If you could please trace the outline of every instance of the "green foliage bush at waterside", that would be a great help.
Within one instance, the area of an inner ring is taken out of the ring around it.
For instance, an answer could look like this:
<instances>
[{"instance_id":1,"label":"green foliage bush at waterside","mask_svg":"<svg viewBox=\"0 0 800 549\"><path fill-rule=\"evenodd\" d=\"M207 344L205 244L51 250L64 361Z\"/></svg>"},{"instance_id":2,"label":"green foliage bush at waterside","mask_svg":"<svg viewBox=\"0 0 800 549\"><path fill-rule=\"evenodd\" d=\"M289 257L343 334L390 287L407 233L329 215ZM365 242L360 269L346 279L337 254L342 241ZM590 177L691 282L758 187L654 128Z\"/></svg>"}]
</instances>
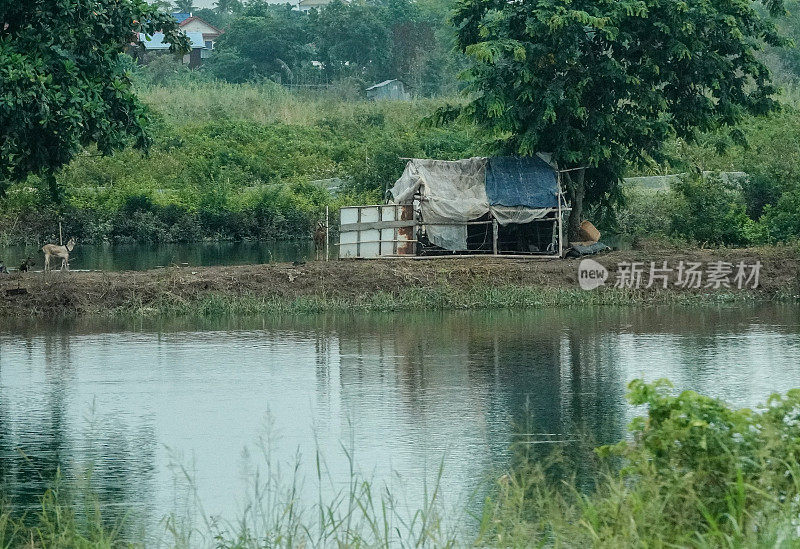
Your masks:
<instances>
[{"instance_id":1,"label":"green foliage bush at waterside","mask_svg":"<svg viewBox=\"0 0 800 549\"><path fill-rule=\"evenodd\" d=\"M707 244L727 244L740 245L748 243L748 223L752 223L746 213L746 209L739 182L726 180L721 177L713 175L709 177L689 176L681 178L672 185L673 195L670 230L672 234Z\"/></svg>"},{"instance_id":2,"label":"green foliage bush at waterside","mask_svg":"<svg viewBox=\"0 0 800 549\"><path fill-rule=\"evenodd\" d=\"M798 461L800 434L800 390L792 390L785 396L773 395L763 408L734 410L718 400L687 391L675 396L666 380L648 384L638 380L630 384L629 400L634 405L647 405L647 416L634 419L630 425L631 439L598 450L599 456L609 458L618 465L593 479L593 489L579 489L577 482L554 478L548 461L536 461L528 451L519 450L520 464L500 482L498 494L485 505L480 545L525 546L537 545L614 547L669 546L718 547L795 546L800 538L800 467Z\"/></svg>"},{"instance_id":3,"label":"green foliage bush at waterside","mask_svg":"<svg viewBox=\"0 0 800 549\"><path fill-rule=\"evenodd\" d=\"M726 134L708 134L691 146L677 140L670 145L669 154L674 160L658 169L662 173L686 173L684 177L667 188L656 190L630 185L623 187L624 203L616 212L616 224L604 228L634 235L660 235L677 237L711 245L759 245L794 241L800 238L800 157L797 153L797 143L800 139L800 111L796 109L797 99L792 93L782 111L763 119L750 119L742 126L747 146L733 145ZM745 172L745 178L724 177L714 172Z\"/></svg>"}]
</instances>

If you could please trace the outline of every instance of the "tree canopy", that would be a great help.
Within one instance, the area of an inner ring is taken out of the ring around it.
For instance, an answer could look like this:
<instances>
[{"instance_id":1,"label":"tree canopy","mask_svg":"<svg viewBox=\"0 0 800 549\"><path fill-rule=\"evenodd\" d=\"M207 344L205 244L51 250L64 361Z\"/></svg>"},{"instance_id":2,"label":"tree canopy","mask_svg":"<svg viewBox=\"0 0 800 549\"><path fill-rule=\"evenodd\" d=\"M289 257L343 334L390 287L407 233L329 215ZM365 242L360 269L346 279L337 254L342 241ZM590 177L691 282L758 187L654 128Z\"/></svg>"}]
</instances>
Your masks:
<instances>
[{"instance_id":1,"label":"tree canopy","mask_svg":"<svg viewBox=\"0 0 800 549\"><path fill-rule=\"evenodd\" d=\"M187 13L193 12L195 8L193 0L174 0L174 4L175 8L178 12Z\"/></svg>"},{"instance_id":2,"label":"tree canopy","mask_svg":"<svg viewBox=\"0 0 800 549\"><path fill-rule=\"evenodd\" d=\"M202 17L225 29L206 68L216 76L232 82L267 78L290 84L327 84L344 80L372 83L391 78L399 78L423 93L431 94L441 90L441 84L455 85L456 70L448 67L455 55L452 50L453 30L446 22L450 0L355 0L351 2L334 1L319 9L313 9L307 14L264 0L249 0L229 13L203 11ZM233 2L218 2L219 7Z\"/></svg>"},{"instance_id":3,"label":"tree canopy","mask_svg":"<svg viewBox=\"0 0 800 549\"><path fill-rule=\"evenodd\" d=\"M746 114L764 114L777 107L769 71L755 53L764 45L784 45L771 20L761 16L749 0L518 0L461 0L453 19L457 29L457 47L471 59L471 66L464 74L472 98L465 106L439 113L444 117L460 114L471 118L488 130L497 151L523 155L549 151L562 168L580 168L566 177L575 208L569 224L573 232L580 220L583 193L596 200L613 192L625 166L659 157L664 141L674 135L691 140L699 133L737 124ZM783 12L783 0L763 0L773 16Z\"/></svg>"},{"instance_id":4,"label":"tree canopy","mask_svg":"<svg viewBox=\"0 0 800 549\"><path fill-rule=\"evenodd\" d=\"M172 17L140 0L30 0L26 2L5 2L0 5L0 194L11 181L23 180L30 174L41 174L51 179L51 191L56 194L53 173L86 147L94 144L103 155L131 144L141 149L147 149L149 139L146 129L147 111L134 95L126 64L118 57L134 40L137 32L153 33L162 30L175 51L187 51L188 42Z\"/></svg>"},{"instance_id":5,"label":"tree canopy","mask_svg":"<svg viewBox=\"0 0 800 549\"><path fill-rule=\"evenodd\" d=\"M310 40L304 24L305 15L287 6L266 9L257 16L250 15L251 11L246 11L245 16L234 19L218 39L219 56L209 62L209 70L230 81L241 82L255 75L272 78L279 81L289 82L293 81L293 71L311 60L312 50L308 44Z\"/></svg>"}]
</instances>

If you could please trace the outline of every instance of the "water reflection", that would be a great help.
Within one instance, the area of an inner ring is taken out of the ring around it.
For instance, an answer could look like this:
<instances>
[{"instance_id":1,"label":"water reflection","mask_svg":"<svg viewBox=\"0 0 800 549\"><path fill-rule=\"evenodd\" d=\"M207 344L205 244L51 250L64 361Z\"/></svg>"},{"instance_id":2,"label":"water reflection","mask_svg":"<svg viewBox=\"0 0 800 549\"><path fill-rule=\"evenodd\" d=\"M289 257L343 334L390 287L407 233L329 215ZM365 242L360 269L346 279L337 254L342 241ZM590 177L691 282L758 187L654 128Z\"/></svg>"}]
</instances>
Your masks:
<instances>
[{"instance_id":1,"label":"water reflection","mask_svg":"<svg viewBox=\"0 0 800 549\"><path fill-rule=\"evenodd\" d=\"M99 270L110 271L145 270L177 264L187 264L191 266L205 266L259 264L314 259L313 243L309 240L254 242L214 242L183 244L133 244L113 245L107 244L85 245L80 243L70 257L70 267L74 270ZM14 246L0 249L0 259L4 260L7 266L15 268L29 255L37 262L33 270L42 270L42 255L38 246ZM332 246L332 254L335 254L336 247Z\"/></svg>"},{"instance_id":2,"label":"water reflection","mask_svg":"<svg viewBox=\"0 0 800 549\"><path fill-rule=\"evenodd\" d=\"M29 507L58 468L75 478L85 463L94 462L92 481L103 502L138 512L141 523L147 523L187 503L169 465L177 460L191 465L198 491L208 513L236 515L252 471L242 453L246 446L252 450L270 420L275 452L289 462L298 450L307 460L300 474L314 479L313 453L320 448L332 476L331 493L348 482L350 466L340 446L353 449L358 468L414 503L421 497L422 479L431 478L444 458L443 492L450 503L460 502L506 465L515 423L525 423L530 412L533 430L569 439L579 433L596 443L619 441L634 411L624 403L625 384L631 379L669 377L680 387L697 389L740 405L755 405L771 393L800 385L800 310L797 306L768 306L755 308L657 309L598 309L375 315L344 315L289 318L193 319L143 321L132 324L90 319L57 322L7 321L0 328L0 483L14 502ZM317 493L311 488L304 496L316 502Z\"/></svg>"}]
</instances>

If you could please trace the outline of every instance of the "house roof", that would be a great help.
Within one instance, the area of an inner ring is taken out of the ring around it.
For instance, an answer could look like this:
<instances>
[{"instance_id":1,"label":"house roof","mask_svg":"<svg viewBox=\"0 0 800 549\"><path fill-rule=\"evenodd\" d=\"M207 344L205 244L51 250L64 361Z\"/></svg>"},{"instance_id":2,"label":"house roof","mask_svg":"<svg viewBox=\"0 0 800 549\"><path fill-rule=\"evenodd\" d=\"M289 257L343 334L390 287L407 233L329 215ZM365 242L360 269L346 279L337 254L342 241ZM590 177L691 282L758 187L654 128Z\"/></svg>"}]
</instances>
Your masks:
<instances>
[{"instance_id":1,"label":"house roof","mask_svg":"<svg viewBox=\"0 0 800 549\"><path fill-rule=\"evenodd\" d=\"M400 81L397 79L390 79L374 85L365 89L367 91L383 87L393 82Z\"/></svg>"},{"instance_id":2,"label":"house roof","mask_svg":"<svg viewBox=\"0 0 800 549\"><path fill-rule=\"evenodd\" d=\"M159 32L158 32L149 37L144 33L139 33L139 40L143 45L146 50L168 50L171 44L164 42L164 34ZM205 44L202 33L198 32L185 33L190 42L192 49L200 49L205 47Z\"/></svg>"},{"instance_id":3,"label":"house roof","mask_svg":"<svg viewBox=\"0 0 800 549\"><path fill-rule=\"evenodd\" d=\"M180 24L187 19L193 16L192 15L191 13L181 12L175 12L171 14L176 20L179 24Z\"/></svg>"},{"instance_id":4,"label":"house roof","mask_svg":"<svg viewBox=\"0 0 800 549\"><path fill-rule=\"evenodd\" d=\"M203 19L192 15L186 18L179 22L179 26L181 27L185 26L194 21L200 22L208 27L218 34L222 34L224 31L212 25Z\"/></svg>"},{"instance_id":5,"label":"house roof","mask_svg":"<svg viewBox=\"0 0 800 549\"><path fill-rule=\"evenodd\" d=\"M304 7L308 7L325 6L332 2L332 0L299 0L298 6Z\"/></svg>"}]
</instances>

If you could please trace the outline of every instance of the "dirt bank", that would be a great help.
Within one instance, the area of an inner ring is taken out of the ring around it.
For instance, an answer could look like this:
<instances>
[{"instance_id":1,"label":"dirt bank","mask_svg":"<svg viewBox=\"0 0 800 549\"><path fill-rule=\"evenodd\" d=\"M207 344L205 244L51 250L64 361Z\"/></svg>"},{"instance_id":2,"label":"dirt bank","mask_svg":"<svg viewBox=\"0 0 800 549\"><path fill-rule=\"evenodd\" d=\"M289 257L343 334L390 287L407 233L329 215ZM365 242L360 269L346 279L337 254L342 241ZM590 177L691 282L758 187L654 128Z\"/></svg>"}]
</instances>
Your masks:
<instances>
[{"instance_id":1,"label":"dirt bank","mask_svg":"<svg viewBox=\"0 0 800 549\"><path fill-rule=\"evenodd\" d=\"M336 302L341 307L375 295L400 296L415 289L447 289L451 290L533 288L546 292L578 294L578 260L523 260L488 258L457 259L350 261L312 262L301 265L283 264L225 267L173 267L149 271L129 272L55 273L45 276L41 273L19 273L0 276L0 316L38 316L86 314L130 311L169 312L171 308L185 308L208 299L254 299L276 303L308 298ZM756 299L796 299L800 292L800 254L796 248L772 247L759 249L612 252L593 258L610 270L606 287L585 293L621 292L634 298L636 303L664 301L675 294L705 296L713 300L719 295L743 294ZM670 268L677 268L679 261L709 263L723 261L735 264L761 262L759 286L756 290L676 288L672 282L666 291L655 285L649 289L619 291L612 289L620 262L638 262L644 264L645 274L649 273L651 261L661 266L665 260Z\"/></svg>"}]
</instances>

